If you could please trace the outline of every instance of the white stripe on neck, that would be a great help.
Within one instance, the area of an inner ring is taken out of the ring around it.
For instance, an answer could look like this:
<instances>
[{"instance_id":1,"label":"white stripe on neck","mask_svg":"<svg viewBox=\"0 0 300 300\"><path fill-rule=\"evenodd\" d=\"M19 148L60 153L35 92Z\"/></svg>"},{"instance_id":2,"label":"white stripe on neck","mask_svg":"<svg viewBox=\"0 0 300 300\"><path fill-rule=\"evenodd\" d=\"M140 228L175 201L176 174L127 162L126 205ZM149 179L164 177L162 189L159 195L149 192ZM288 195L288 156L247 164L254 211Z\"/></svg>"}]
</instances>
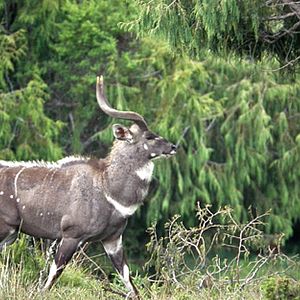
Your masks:
<instances>
[{"instance_id":1,"label":"white stripe on neck","mask_svg":"<svg viewBox=\"0 0 300 300\"><path fill-rule=\"evenodd\" d=\"M145 180L146 182L150 182L151 180L154 167L154 163L151 161L150 161L142 167L136 170L136 173L138 177L142 180Z\"/></svg>"},{"instance_id":2,"label":"white stripe on neck","mask_svg":"<svg viewBox=\"0 0 300 300\"><path fill-rule=\"evenodd\" d=\"M129 206L125 206L119 203L119 202L107 195L105 195L106 198L109 203L113 205L116 210L125 218L131 216L137 209L140 205L141 204L134 204Z\"/></svg>"}]
</instances>

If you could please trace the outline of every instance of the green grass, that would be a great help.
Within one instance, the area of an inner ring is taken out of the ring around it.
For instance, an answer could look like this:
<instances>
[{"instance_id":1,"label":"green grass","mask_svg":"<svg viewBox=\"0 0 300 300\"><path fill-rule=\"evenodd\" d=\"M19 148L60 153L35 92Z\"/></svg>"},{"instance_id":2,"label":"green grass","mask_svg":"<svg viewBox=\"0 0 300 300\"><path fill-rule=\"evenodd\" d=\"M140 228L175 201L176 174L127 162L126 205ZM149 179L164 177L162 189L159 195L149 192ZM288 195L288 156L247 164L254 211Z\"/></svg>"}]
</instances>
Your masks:
<instances>
[{"instance_id":1,"label":"green grass","mask_svg":"<svg viewBox=\"0 0 300 300\"><path fill-rule=\"evenodd\" d=\"M291 257L284 255L278 246L273 252L268 246L262 247L265 235L257 229L254 222L247 224L229 223L230 226L220 224L214 225L211 221L217 214L209 214L205 220L205 215L201 213L201 220L205 221L207 225L194 228L185 228L182 222L177 222L178 218L173 218L166 226L166 236L158 238L154 227L148 231L151 240L147 245L147 249L150 256L146 264L146 268L143 272L139 271L133 271L133 280L143 300L226 300L230 299L265 300L300 300L300 262L298 257ZM6 249L0 255L0 300L42 300L72 299L76 300L109 299L123 299L127 292L119 277L114 274L111 264L105 255L87 256L83 249L76 254L72 262L66 268L56 284L51 291L41 294L40 289L47 278L48 271L52 258L46 256L22 234L19 241ZM218 238L210 239L211 235L205 235L203 228L211 229L212 224L217 229ZM216 213L227 214L231 212L226 210ZM95 253L99 253L102 249L98 249ZM257 225L261 224L257 218ZM199 237L203 237L200 244ZM240 237L237 242L235 237Z\"/></svg>"},{"instance_id":2,"label":"green grass","mask_svg":"<svg viewBox=\"0 0 300 300\"><path fill-rule=\"evenodd\" d=\"M258 278L242 288L237 284L230 282L230 274L227 274L228 278L220 276L220 280L214 280L208 283L206 287L199 288L201 281L205 277L200 272L196 272L178 277L178 284L171 279L163 281L157 280L151 281L149 278L138 275L134 276L134 281L143 299L160 300L186 300L201 299L209 300L248 299L266 299L273 300L277 299L284 300L300 299L300 283L294 279L299 278L299 264L291 260L290 262L275 259L273 263L260 270ZM84 266L81 261L77 261L70 264L66 269L52 290L45 293L39 292L39 272L35 272L34 278L25 261L21 260L16 263L12 260L13 258L11 250L7 254L3 255L0 264L0 300L49 300L68 299L72 300L113 299L125 299L117 293L126 292L122 283L118 277L113 278L110 282L106 279L100 280L91 274ZM289 275L283 275L288 268ZM246 261L242 267L248 268ZM288 297L289 292L294 298Z\"/></svg>"}]
</instances>

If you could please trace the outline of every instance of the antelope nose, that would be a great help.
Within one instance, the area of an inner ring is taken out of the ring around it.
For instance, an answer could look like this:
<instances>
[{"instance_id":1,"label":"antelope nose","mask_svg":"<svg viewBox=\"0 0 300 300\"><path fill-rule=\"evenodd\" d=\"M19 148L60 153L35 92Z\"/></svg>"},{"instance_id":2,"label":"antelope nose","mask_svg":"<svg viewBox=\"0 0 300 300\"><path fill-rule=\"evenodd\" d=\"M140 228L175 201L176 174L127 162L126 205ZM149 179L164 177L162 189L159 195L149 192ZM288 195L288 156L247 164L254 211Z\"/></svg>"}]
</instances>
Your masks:
<instances>
[{"instance_id":1,"label":"antelope nose","mask_svg":"<svg viewBox=\"0 0 300 300\"><path fill-rule=\"evenodd\" d=\"M171 152L169 153L174 154L175 154L177 149L177 146L173 144L171 146Z\"/></svg>"}]
</instances>

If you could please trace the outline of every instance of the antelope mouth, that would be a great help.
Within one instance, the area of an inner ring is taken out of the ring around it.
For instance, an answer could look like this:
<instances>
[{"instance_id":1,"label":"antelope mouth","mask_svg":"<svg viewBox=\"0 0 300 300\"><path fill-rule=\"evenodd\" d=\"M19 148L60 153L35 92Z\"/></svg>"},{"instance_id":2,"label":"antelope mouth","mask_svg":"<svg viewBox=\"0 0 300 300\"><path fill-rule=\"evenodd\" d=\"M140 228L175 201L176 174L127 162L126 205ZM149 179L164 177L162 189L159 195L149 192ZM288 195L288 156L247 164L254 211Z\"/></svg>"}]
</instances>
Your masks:
<instances>
[{"instance_id":1,"label":"antelope mouth","mask_svg":"<svg viewBox=\"0 0 300 300\"><path fill-rule=\"evenodd\" d=\"M177 147L174 145L172 145L171 148L171 150L167 152L163 152L162 155L162 156L167 157L167 158L172 156L176 154L177 152Z\"/></svg>"},{"instance_id":2,"label":"antelope mouth","mask_svg":"<svg viewBox=\"0 0 300 300\"><path fill-rule=\"evenodd\" d=\"M167 153L163 153L164 155L171 156L175 155L177 152L177 146L176 145L172 145L171 147L171 151Z\"/></svg>"},{"instance_id":3,"label":"antelope mouth","mask_svg":"<svg viewBox=\"0 0 300 300\"><path fill-rule=\"evenodd\" d=\"M174 148L172 151L171 149L170 155L172 156L176 154L177 152Z\"/></svg>"},{"instance_id":4,"label":"antelope mouth","mask_svg":"<svg viewBox=\"0 0 300 300\"><path fill-rule=\"evenodd\" d=\"M174 156L176 154L176 150L172 150L172 151L168 153L164 153L160 156L168 158Z\"/></svg>"},{"instance_id":5,"label":"antelope mouth","mask_svg":"<svg viewBox=\"0 0 300 300\"><path fill-rule=\"evenodd\" d=\"M161 158L169 158L175 155L176 154L176 150L172 150L169 152L164 152L160 154L152 153L150 154L150 158L151 160L155 160Z\"/></svg>"}]
</instances>

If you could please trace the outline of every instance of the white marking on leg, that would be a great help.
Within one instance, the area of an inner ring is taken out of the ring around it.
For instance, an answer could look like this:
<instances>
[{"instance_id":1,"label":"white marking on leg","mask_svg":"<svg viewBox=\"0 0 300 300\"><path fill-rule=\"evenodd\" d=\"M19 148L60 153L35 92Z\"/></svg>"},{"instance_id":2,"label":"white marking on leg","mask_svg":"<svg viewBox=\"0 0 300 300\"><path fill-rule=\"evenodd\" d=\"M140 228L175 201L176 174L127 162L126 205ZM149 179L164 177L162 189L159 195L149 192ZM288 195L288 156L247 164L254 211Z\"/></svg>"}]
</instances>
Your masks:
<instances>
[{"instance_id":1,"label":"white marking on leg","mask_svg":"<svg viewBox=\"0 0 300 300\"><path fill-rule=\"evenodd\" d=\"M44 290L49 289L47 288L51 287L52 282L57 273L58 269L54 261L51 266L47 281L44 287Z\"/></svg>"},{"instance_id":2,"label":"white marking on leg","mask_svg":"<svg viewBox=\"0 0 300 300\"><path fill-rule=\"evenodd\" d=\"M22 167L18 173L17 173L15 177L14 182L15 195L17 198L17 181L20 175L25 168L24 166L23 169Z\"/></svg>"},{"instance_id":3,"label":"white marking on leg","mask_svg":"<svg viewBox=\"0 0 300 300\"><path fill-rule=\"evenodd\" d=\"M125 264L123 267L123 277L126 282L129 282L129 267Z\"/></svg>"},{"instance_id":4,"label":"white marking on leg","mask_svg":"<svg viewBox=\"0 0 300 300\"><path fill-rule=\"evenodd\" d=\"M134 292L134 289L130 281L130 276L129 267L125 264L124 263L123 269L123 273L122 278L127 288L128 289L132 292Z\"/></svg>"},{"instance_id":5,"label":"white marking on leg","mask_svg":"<svg viewBox=\"0 0 300 300\"><path fill-rule=\"evenodd\" d=\"M116 210L125 218L131 216L137 209L140 205L141 204L136 204L128 206L125 206L121 204L116 200L107 195L105 195L108 202L113 205Z\"/></svg>"},{"instance_id":6,"label":"white marking on leg","mask_svg":"<svg viewBox=\"0 0 300 300\"><path fill-rule=\"evenodd\" d=\"M10 198L13 199L13 195L10 195Z\"/></svg>"},{"instance_id":7,"label":"white marking on leg","mask_svg":"<svg viewBox=\"0 0 300 300\"><path fill-rule=\"evenodd\" d=\"M148 150L149 148L147 144L145 143L143 146L145 150Z\"/></svg>"},{"instance_id":8,"label":"white marking on leg","mask_svg":"<svg viewBox=\"0 0 300 300\"><path fill-rule=\"evenodd\" d=\"M80 248L84 242L84 241L81 240L78 244L78 248Z\"/></svg>"},{"instance_id":9,"label":"white marking on leg","mask_svg":"<svg viewBox=\"0 0 300 300\"><path fill-rule=\"evenodd\" d=\"M3 195L5 193L2 191L0 191L0 195Z\"/></svg>"},{"instance_id":10,"label":"white marking on leg","mask_svg":"<svg viewBox=\"0 0 300 300\"><path fill-rule=\"evenodd\" d=\"M138 177L142 180L149 182L151 181L152 174L153 172L154 166L153 162L148 162L147 164L140 168L136 170L136 173Z\"/></svg>"},{"instance_id":11,"label":"white marking on leg","mask_svg":"<svg viewBox=\"0 0 300 300\"><path fill-rule=\"evenodd\" d=\"M63 237L58 245L58 247L62 247L61 246L63 242L64 238Z\"/></svg>"},{"instance_id":12,"label":"white marking on leg","mask_svg":"<svg viewBox=\"0 0 300 300\"><path fill-rule=\"evenodd\" d=\"M119 238L113 241L103 242L103 246L107 254L110 255L116 254L122 247L122 234Z\"/></svg>"}]
</instances>

